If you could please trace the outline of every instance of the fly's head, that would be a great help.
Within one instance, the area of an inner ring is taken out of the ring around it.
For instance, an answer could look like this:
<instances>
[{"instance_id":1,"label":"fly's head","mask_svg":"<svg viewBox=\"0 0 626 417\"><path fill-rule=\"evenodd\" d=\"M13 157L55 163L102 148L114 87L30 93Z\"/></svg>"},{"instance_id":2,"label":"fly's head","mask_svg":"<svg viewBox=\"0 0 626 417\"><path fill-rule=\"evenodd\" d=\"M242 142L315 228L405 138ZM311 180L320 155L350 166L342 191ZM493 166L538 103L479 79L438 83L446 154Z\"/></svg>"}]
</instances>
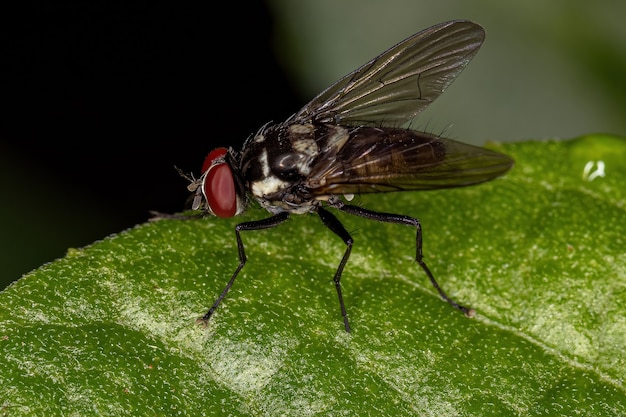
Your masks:
<instances>
[{"instance_id":1,"label":"fly's head","mask_svg":"<svg viewBox=\"0 0 626 417\"><path fill-rule=\"evenodd\" d=\"M195 194L192 205L192 210L202 210L218 217L225 218L232 217L243 212L245 208L245 193L236 165L236 157L232 149L218 148L209 153L203 163L200 179L196 179L192 177L184 176L192 182L187 187L189 191Z\"/></svg>"}]
</instances>

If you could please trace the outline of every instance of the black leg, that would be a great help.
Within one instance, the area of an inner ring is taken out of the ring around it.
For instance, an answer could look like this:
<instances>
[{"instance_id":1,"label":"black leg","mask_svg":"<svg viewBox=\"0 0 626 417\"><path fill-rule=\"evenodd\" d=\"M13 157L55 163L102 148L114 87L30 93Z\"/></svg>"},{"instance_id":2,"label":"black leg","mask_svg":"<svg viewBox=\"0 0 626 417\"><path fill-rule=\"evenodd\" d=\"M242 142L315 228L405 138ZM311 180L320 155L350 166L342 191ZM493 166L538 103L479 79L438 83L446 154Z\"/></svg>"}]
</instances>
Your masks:
<instances>
[{"instance_id":1,"label":"black leg","mask_svg":"<svg viewBox=\"0 0 626 417\"><path fill-rule=\"evenodd\" d=\"M266 229L275 227L287 220L290 216L286 211L265 219L238 224L235 228L240 262L226 286L220 295L206 314L197 320L198 323L206 324L209 320L216 309L229 291L239 273L246 263L247 258L245 252L243 243L240 234L241 231Z\"/></svg>"},{"instance_id":2,"label":"black leg","mask_svg":"<svg viewBox=\"0 0 626 417\"><path fill-rule=\"evenodd\" d=\"M422 255L422 234L421 225L418 219L411 217L397 214L376 212L352 205L335 204L337 208L347 213L382 222L395 223L415 227L417 231L416 236L416 260L428 277L434 287L438 292L442 299L449 303L450 305L464 313L468 317L473 317L475 313L474 309L463 306L454 301L442 290L424 261Z\"/></svg>"},{"instance_id":3,"label":"black leg","mask_svg":"<svg viewBox=\"0 0 626 417\"><path fill-rule=\"evenodd\" d=\"M341 275L350 255L353 242L353 239L337 218L331 213L321 207L318 208L318 213L323 223L333 232L342 239L347 246L346 250L335 274L334 280L339 300L342 315L346 332L350 333L350 326L348 321L347 314L342 294L340 283Z\"/></svg>"}]
</instances>

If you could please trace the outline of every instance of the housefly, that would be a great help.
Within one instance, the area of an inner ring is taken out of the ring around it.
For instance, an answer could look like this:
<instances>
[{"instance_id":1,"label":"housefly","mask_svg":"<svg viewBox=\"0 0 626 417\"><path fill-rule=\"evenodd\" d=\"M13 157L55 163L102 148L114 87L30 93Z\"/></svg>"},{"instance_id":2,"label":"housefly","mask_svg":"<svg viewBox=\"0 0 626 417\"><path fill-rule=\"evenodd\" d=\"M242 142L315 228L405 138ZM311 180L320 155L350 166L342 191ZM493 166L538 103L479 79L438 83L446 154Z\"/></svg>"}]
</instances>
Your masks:
<instances>
[{"instance_id":1,"label":"housefly","mask_svg":"<svg viewBox=\"0 0 626 417\"><path fill-rule=\"evenodd\" d=\"M353 245L353 238L329 208L373 220L410 226L416 229L416 259L443 300L470 318L475 310L456 303L442 289L422 258L422 229L418 219L404 215L374 211L348 203L354 194L418 190L430 190L471 185L497 178L512 167L514 161L508 156L429 133L419 132L402 126L410 122L444 91L475 55L483 42L485 34L482 27L470 21L448 21L428 28L406 39L339 80L282 123L265 125L244 143L242 150L219 148L209 153L204 162L200 179L187 176L191 183L188 188L193 194L192 210L225 218L235 216L243 212L251 199L255 200L272 215L268 218L240 223L235 228L239 259L239 264L220 295L199 322L206 324L231 288L247 260L240 232L272 228L286 221L291 214L316 213L324 224L345 243L346 248L333 278L346 331L351 332L340 282Z\"/></svg>"}]
</instances>

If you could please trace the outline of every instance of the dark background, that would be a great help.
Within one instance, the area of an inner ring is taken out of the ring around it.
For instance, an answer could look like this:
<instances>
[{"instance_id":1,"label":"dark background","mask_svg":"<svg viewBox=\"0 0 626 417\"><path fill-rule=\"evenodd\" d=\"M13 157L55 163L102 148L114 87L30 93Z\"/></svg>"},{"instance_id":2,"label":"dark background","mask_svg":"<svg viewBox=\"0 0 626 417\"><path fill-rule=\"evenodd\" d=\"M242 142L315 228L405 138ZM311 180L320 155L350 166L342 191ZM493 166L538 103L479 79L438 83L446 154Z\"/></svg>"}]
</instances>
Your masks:
<instances>
[{"instance_id":1,"label":"dark background","mask_svg":"<svg viewBox=\"0 0 626 417\"><path fill-rule=\"evenodd\" d=\"M206 154L217 145L238 147L263 124L271 120L280 121L299 108L281 69L276 64L271 46L272 20L263 2L246 2L244 14L239 2L220 3L219 8L209 3L176 6L172 3L104 2L44 3L0 8L0 189L2 202L0 212L0 289L25 273L65 254L67 248L83 246L148 220L150 210L177 212L184 208L187 181L180 177L173 166L197 173Z\"/></svg>"}]
</instances>

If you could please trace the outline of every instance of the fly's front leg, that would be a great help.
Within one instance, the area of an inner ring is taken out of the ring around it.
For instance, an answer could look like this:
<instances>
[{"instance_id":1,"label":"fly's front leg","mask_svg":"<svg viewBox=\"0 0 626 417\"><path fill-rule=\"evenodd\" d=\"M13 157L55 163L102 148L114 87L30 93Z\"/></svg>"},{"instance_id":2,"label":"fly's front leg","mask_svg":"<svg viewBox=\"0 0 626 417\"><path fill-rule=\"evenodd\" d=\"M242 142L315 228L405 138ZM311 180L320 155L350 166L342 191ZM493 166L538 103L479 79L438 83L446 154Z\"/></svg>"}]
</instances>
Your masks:
<instances>
[{"instance_id":1,"label":"fly's front leg","mask_svg":"<svg viewBox=\"0 0 626 417\"><path fill-rule=\"evenodd\" d=\"M333 232L343 240L347 247L334 277L335 286L337 291L341 312L343 319L346 332L350 333L350 327L344 302L340 282L342 273L350 255L353 242L353 239L341 223L333 214L321 207L319 207L317 211L324 225L328 227Z\"/></svg>"},{"instance_id":2,"label":"fly's front leg","mask_svg":"<svg viewBox=\"0 0 626 417\"><path fill-rule=\"evenodd\" d=\"M247 259L240 233L241 231L266 229L275 227L287 220L290 216L286 211L269 218L255 221L240 223L235 228L239 258L240 262L226 286L220 295L205 315L197 320L198 323L206 325L216 309L228 293L240 271L244 266Z\"/></svg>"},{"instance_id":3,"label":"fly's front leg","mask_svg":"<svg viewBox=\"0 0 626 417\"><path fill-rule=\"evenodd\" d=\"M422 232L421 225L418 219L408 216L396 214L376 212L352 205L346 205L338 203L334 205L339 209L347 213L382 222L402 224L416 228L416 260L428 277L430 281L441 297L445 301L455 308L459 310L467 317L473 317L475 313L474 309L463 306L457 303L448 296L441 288L435 279L429 268L423 260L422 251Z\"/></svg>"}]
</instances>

